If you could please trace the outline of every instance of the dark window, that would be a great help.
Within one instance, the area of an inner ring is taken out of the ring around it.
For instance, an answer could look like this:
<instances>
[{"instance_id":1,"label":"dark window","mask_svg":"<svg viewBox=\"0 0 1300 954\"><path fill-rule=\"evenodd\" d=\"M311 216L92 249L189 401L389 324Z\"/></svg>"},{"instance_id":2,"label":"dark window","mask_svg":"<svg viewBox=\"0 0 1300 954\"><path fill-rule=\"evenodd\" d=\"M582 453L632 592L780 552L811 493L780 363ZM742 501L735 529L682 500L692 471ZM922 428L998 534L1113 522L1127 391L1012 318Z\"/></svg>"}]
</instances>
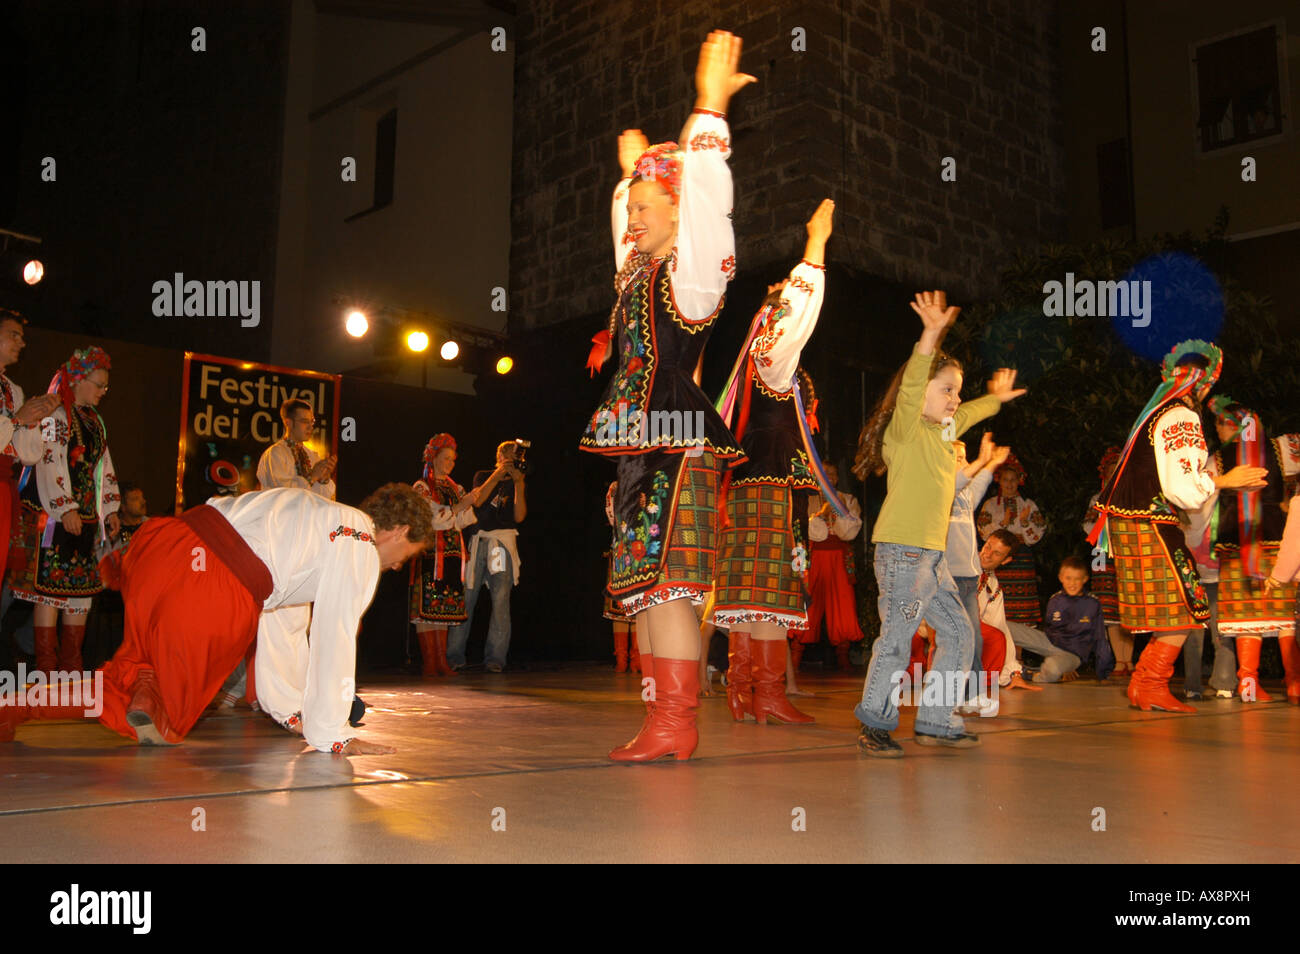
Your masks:
<instances>
[{"instance_id":1,"label":"dark window","mask_svg":"<svg viewBox=\"0 0 1300 954\"><path fill-rule=\"evenodd\" d=\"M380 208L391 204L394 190L397 111L395 107L382 115L377 122L376 132L374 188L373 208Z\"/></svg>"},{"instance_id":2,"label":"dark window","mask_svg":"<svg viewBox=\"0 0 1300 954\"><path fill-rule=\"evenodd\" d=\"M1131 206L1128 143L1122 138L1097 145L1097 164L1101 228L1108 229L1131 224Z\"/></svg>"},{"instance_id":3,"label":"dark window","mask_svg":"<svg viewBox=\"0 0 1300 954\"><path fill-rule=\"evenodd\" d=\"M1283 130L1283 108L1278 53L1278 27L1270 25L1259 29L1202 45L1195 50L1193 61L1199 114L1198 125L1202 152L1219 149L1281 134Z\"/></svg>"}]
</instances>

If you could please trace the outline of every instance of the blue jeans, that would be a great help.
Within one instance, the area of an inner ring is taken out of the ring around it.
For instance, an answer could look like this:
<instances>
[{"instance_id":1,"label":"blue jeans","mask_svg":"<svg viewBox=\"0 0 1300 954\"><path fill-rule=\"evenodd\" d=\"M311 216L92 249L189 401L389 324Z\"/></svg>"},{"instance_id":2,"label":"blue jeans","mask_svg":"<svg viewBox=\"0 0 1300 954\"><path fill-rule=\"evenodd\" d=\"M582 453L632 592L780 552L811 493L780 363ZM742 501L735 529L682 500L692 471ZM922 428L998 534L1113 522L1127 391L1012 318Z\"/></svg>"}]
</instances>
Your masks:
<instances>
[{"instance_id":1,"label":"blue jeans","mask_svg":"<svg viewBox=\"0 0 1300 954\"><path fill-rule=\"evenodd\" d=\"M485 649L484 663L504 667L511 637L510 598L514 578L512 559L509 552L503 546L504 570L492 574L488 574L488 560L493 547L485 544L478 547L473 567L467 567L467 578L471 572L479 582L472 590L466 588L465 601L467 617L464 622L451 629L448 637L447 654L448 663L457 669L466 665L466 647L479 595L483 586L487 585L492 601L492 614Z\"/></svg>"},{"instance_id":2,"label":"blue jeans","mask_svg":"<svg viewBox=\"0 0 1300 954\"><path fill-rule=\"evenodd\" d=\"M941 693L923 692L914 728L927 734L952 737L964 733L964 721L952 711L959 700L945 688L950 685L962 686L965 679L965 662L970 656L973 639L971 623L944 558L944 552L905 545L881 543L875 545L874 566L879 592L880 637L875 642L861 700L854 713L867 727L889 731L896 729L900 718L894 700L896 683L905 674L913 637L922 619L936 631L936 646L931 671L944 680L945 690Z\"/></svg>"},{"instance_id":3,"label":"blue jeans","mask_svg":"<svg viewBox=\"0 0 1300 954\"><path fill-rule=\"evenodd\" d=\"M982 670L982 635L978 602L979 577L954 577L954 582L973 629L973 649L967 664L968 673L977 674ZM967 700L974 700L978 694L978 681L971 678L968 682Z\"/></svg>"}]
</instances>

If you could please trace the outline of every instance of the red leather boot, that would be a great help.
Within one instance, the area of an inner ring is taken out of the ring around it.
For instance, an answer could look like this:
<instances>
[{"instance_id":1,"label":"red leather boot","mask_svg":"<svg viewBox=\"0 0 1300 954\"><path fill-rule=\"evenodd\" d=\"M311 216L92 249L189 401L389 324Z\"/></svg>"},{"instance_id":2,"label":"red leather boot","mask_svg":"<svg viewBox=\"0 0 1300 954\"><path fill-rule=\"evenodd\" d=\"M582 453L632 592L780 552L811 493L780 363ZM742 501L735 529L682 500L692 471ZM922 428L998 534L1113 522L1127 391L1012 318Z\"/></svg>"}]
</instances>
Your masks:
<instances>
[{"instance_id":1,"label":"red leather boot","mask_svg":"<svg viewBox=\"0 0 1300 954\"><path fill-rule=\"evenodd\" d=\"M614 652L616 660L615 672L622 673L628 671L628 630L617 627L614 631Z\"/></svg>"},{"instance_id":2,"label":"red leather boot","mask_svg":"<svg viewBox=\"0 0 1300 954\"><path fill-rule=\"evenodd\" d=\"M85 634L85 625L71 625L64 623L59 641L58 668L65 672L81 672L83 667L82 650Z\"/></svg>"},{"instance_id":3,"label":"red leather boot","mask_svg":"<svg viewBox=\"0 0 1300 954\"><path fill-rule=\"evenodd\" d=\"M807 724L815 722L815 718L799 711L790 702L785 693L786 661L787 644L785 639L769 640L751 640L751 650L753 681L753 713L757 722L762 725L769 719L784 724Z\"/></svg>"},{"instance_id":4,"label":"red leather boot","mask_svg":"<svg viewBox=\"0 0 1300 954\"><path fill-rule=\"evenodd\" d=\"M138 674L133 690L133 695L126 712L126 721L135 731L139 744L168 746L178 744L167 737L174 735L163 706L154 671L150 669L142 669Z\"/></svg>"},{"instance_id":5,"label":"red leather boot","mask_svg":"<svg viewBox=\"0 0 1300 954\"><path fill-rule=\"evenodd\" d=\"M1272 697L1263 690L1259 682L1258 670L1263 638L1238 636L1236 642L1236 649L1238 664L1238 695L1242 702L1272 702Z\"/></svg>"},{"instance_id":6,"label":"red leather boot","mask_svg":"<svg viewBox=\"0 0 1300 954\"><path fill-rule=\"evenodd\" d=\"M753 684L751 670L751 651L752 641L748 632L731 631L728 636L727 702L734 720L742 723L747 716L753 718Z\"/></svg>"},{"instance_id":7,"label":"red leather boot","mask_svg":"<svg viewBox=\"0 0 1300 954\"><path fill-rule=\"evenodd\" d=\"M437 669L435 675L446 676L454 676L458 673L452 668L447 659L447 648L448 630L444 628L438 628L433 631L435 646L434 658Z\"/></svg>"},{"instance_id":8,"label":"red leather boot","mask_svg":"<svg viewBox=\"0 0 1300 954\"><path fill-rule=\"evenodd\" d=\"M35 668L48 673L55 671L58 667L58 647L59 643L57 626L44 627L36 625L34 632Z\"/></svg>"},{"instance_id":9,"label":"red leather boot","mask_svg":"<svg viewBox=\"0 0 1300 954\"><path fill-rule=\"evenodd\" d=\"M633 673L641 673L644 667L650 665L643 662L643 657L648 657L649 654L642 654L639 649L637 643L634 629L629 630L629 671Z\"/></svg>"},{"instance_id":10,"label":"red leather boot","mask_svg":"<svg viewBox=\"0 0 1300 954\"><path fill-rule=\"evenodd\" d=\"M699 682L699 660L681 660L656 657L653 662L655 689L653 707L643 728L632 741L612 751L609 758L616 761L643 762L674 754L677 760L688 760L698 744L695 711L698 706Z\"/></svg>"},{"instance_id":11,"label":"red leather boot","mask_svg":"<svg viewBox=\"0 0 1300 954\"><path fill-rule=\"evenodd\" d=\"M1284 635L1279 637L1279 647L1281 654L1284 668L1287 702L1293 705L1300 705L1300 647L1298 647L1295 635Z\"/></svg>"},{"instance_id":12,"label":"red leather boot","mask_svg":"<svg viewBox=\"0 0 1300 954\"><path fill-rule=\"evenodd\" d=\"M846 642L836 646L837 666L839 672L848 672L852 669L849 657L850 649L850 644Z\"/></svg>"},{"instance_id":13,"label":"red leather boot","mask_svg":"<svg viewBox=\"0 0 1300 954\"><path fill-rule=\"evenodd\" d=\"M423 629L416 631L420 649L422 665L421 673L422 677L433 677L439 674L436 658L436 644L433 630Z\"/></svg>"},{"instance_id":14,"label":"red leather boot","mask_svg":"<svg viewBox=\"0 0 1300 954\"><path fill-rule=\"evenodd\" d=\"M1172 676L1175 662L1181 654L1182 647L1162 642L1153 637L1144 649L1127 688L1127 695L1132 705L1144 711L1155 709L1174 712L1195 713L1196 709L1177 700L1169 691L1168 680Z\"/></svg>"}]
</instances>

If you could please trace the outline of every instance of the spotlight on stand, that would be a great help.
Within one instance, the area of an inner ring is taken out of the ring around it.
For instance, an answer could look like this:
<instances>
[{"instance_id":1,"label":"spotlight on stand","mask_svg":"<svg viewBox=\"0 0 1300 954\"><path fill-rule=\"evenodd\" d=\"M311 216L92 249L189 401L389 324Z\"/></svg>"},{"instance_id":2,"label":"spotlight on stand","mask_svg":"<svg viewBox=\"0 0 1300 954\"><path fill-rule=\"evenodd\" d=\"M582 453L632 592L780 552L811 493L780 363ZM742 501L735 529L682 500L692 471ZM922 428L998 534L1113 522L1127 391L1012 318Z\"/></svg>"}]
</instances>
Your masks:
<instances>
[{"instance_id":1,"label":"spotlight on stand","mask_svg":"<svg viewBox=\"0 0 1300 954\"><path fill-rule=\"evenodd\" d=\"M458 343L453 340L446 340L440 348L440 355L443 360L450 362L455 360L460 355L460 348Z\"/></svg>"},{"instance_id":2,"label":"spotlight on stand","mask_svg":"<svg viewBox=\"0 0 1300 954\"><path fill-rule=\"evenodd\" d=\"M347 316L345 322L345 327L348 334L355 338L359 338L365 335L369 328L369 322L365 314L358 310L353 310Z\"/></svg>"},{"instance_id":3,"label":"spotlight on stand","mask_svg":"<svg viewBox=\"0 0 1300 954\"><path fill-rule=\"evenodd\" d=\"M45 270L41 261L34 259L27 261L22 272L24 281L29 285L35 285L41 281Z\"/></svg>"},{"instance_id":4,"label":"spotlight on stand","mask_svg":"<svg viewBox=\"0 0 1300 954\"><path fill-rule=\"evenodd\" d=\"M498 375L507 375L513 368L513 359L507 355L499 357L495 365L495 369Z\"/></svg>"},{"instance_id":5,"label":"spotlight on stand","mask_svg":"<svg viewBox=\"0 0 1300 954\"><path fill-rule=\"evenodd\" d=\"M406 338L407 348L414 352L420 353L426 351L429 346L429 335L423 331L416 330L409 333Z\"/></svg>"}]
</instances>

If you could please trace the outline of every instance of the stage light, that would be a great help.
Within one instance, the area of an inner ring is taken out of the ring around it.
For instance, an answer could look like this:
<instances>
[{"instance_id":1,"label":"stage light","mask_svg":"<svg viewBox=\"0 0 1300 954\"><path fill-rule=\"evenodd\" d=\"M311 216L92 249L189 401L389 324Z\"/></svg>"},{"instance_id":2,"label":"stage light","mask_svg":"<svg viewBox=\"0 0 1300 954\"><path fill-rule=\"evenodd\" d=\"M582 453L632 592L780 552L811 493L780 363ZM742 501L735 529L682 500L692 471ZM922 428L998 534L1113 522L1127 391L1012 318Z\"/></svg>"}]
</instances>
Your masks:
<instances>
[{"instance_id":1,"label":"stage light","mask_svg":"<svg viewBox=\"0 0 1300 954\"><path fill-rule=\"evenodd\" d=\"M42 280L44 273L44 265L38 260L33 259L27 262L23 269L23 279L29 285L34 285L38 283Z\"/></svg>"},{"instance_id":2,"label":"stage light","mask_svg":"<svg viewBox=\"0 0 1300 954\"><path fill-rule=\"evenodd\" d=\"M346 318L345 325L346 330L349 335L355 338L359 338L365 335L368 330L369 324L368 320L365 314L359 311L355 310L349 313Z\"/></svg>"},{"instance_id":3,"label":"stage light","mask_svg":"<svg viewBox=\"0 0 1300 954\"><path fill-rule=\"evenodd\" d=\"M500 375L508 374L513 369L513 359L509 356L502 356L496 363L496 372Z\"/></svg>"},{"instance_id":4,"label":"stage light","mask_svg":"<svg viewBox=\"0 0 1300 954\"><path fill-rule=\"evenodd\" d=\"M429 337L427 333L417 330L409 333L406 338L407 347L412 351L417 352L424 352L429 346Z\"/></svg>"},{"instance_id":5,"label":"stage light","mask_svg":"<svg viewBox=\"0 0 1300 954\"><path fill-rule=\"evenodd\" d=\"M442 359L446 361L453 361L458 357L460 350L458 343L453 340L448 340L441 345L440 354Z\"/></svg>"}]
</instances>

